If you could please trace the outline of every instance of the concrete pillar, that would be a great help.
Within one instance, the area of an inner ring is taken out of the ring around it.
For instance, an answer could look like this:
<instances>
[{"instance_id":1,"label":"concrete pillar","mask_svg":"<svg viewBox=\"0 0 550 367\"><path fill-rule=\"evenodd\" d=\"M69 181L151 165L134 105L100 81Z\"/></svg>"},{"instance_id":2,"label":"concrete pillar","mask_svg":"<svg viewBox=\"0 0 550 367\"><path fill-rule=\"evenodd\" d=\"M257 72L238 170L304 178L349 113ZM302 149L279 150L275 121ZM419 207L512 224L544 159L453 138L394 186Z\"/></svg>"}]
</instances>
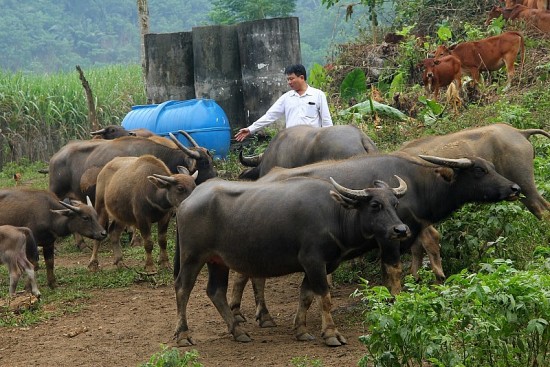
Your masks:
<instances>
[{"instance_id":1,"label":"concrete pillar","mask_svg":"<svg viewBox=\"0 0 550 367\"><path fill-rule=\"evenodd\" d=\"M240 54L244 107L246 119L242 125L247 126L263 115L272 104L284 93L289 90L284 73L285 66L301 63L301 54L299 34L299 21L297 17L266 19L241 23L237 25L237 30Z\"/></svg>"},{"instance_id":2,"label":"concrete pillar","mask_svg":"<svg viewBox=\"0 0 550 367\"><path fill-rule=\"evenodd\" d=\"M149 34L145 35L146 76L147 90L147 98L149 103L161 103L168 100L185 100L195 98L194 79L194 69L192 35L191 32L178 32L179 33Z\"/></svg>"},{"instance_id":3,"label":"concrete pillar","mask_svg":"<svg viewBox=\"0 0 550 367\"><path fill-rule=\"evenodd\" d=\"M235 26L215 25L216 26L192 27L195 74L195 98L206 98L215 100L225 112L233 131L238 128L245 125L238 43L237 35Z\"/></svg>"}]
</instances>

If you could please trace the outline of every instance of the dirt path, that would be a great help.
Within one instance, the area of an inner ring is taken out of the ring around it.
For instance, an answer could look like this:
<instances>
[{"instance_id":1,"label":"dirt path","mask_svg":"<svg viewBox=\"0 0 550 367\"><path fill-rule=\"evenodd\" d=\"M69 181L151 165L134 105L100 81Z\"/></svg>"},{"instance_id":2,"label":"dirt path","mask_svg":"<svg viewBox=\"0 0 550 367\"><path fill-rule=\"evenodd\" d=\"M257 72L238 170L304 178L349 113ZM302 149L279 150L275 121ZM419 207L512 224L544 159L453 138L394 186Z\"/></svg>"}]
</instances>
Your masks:
<instances>
[{"instance_id":1,"label":"dirt path","mask_svg":"<svg viewBox=\"0 0 550 367\"><path fill-rule=\"evenodd\" d=\"M176 305L173 287L153 288L143 282L124 289L94 291L90 299L83 300L84 306L81 311L51 320L29 328L0 328L0 367L33 366L64 367L75 366L136 366L148 360L152 354L160 351L160 344L174 346L172 338L176 322ZM308 326L317 339L311 342L299 342L295 340L292 328L293 318L297 305L300 274L268 280L266 294L271 312L278 324L276 328L260 328L254 320L254 308L251 288L247 286L243 303L243 312L249 318L246 326L253 339L251 343L244 344L233 341L222 319L205 293L207 272L203 270L193 291L188 309L189 324L194 333L195 349L200 353L200 362L207 366L293 366L292 357L307 357L308 361L320 360L324 366L356 366L358 361L365 353L364 347L357 338L364 333L357 306L358 300L348 297L356 286L346 285L333 290L333 315L340 331L348 339L348 345L336 348L325 347L320 336L320 315L316 302L308 314ZM62 262L56 260L56 266L63 266ZM184 352L190 348L180 348Z\"/></svg>"}]
</instances>

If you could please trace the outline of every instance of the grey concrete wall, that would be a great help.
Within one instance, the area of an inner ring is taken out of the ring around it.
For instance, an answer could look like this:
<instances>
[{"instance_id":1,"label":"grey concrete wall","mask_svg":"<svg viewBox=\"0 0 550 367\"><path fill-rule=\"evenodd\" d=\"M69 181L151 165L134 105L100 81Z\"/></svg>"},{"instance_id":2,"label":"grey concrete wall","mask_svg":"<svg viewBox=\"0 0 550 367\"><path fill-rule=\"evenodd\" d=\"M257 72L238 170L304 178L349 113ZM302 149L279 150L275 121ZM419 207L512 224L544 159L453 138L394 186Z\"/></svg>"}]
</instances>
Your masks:
<instances>
[{"instance_id":1,"label":"grey concrete wall","mask_svg":"<svg viewBox=\"0 0 550 367\"><path fill-rule=\"evenodd\" d=\"M266 19L241 23L237 25L237 31L239 44L244 106L246 119L245 126L249 125L264 114L271 105L284 93L289 90L284 72L285 67L291 64L301 63L301 55L299 33L299 21L297 17L283 18Z\"/></svg>"},{"instance_id":2,"label":"grey concrete wall","mask_svg":"<svg viewBox=\"0 0 550 367\"><path fill-rule=\"evenodd\" d=\"M287 65L301 63L298 17L259 20L228 26L214 26L194 27L191 32L184 32L160 34L146 34L145 39L147 96L150 103L161 103L167 100L185 100L197 98L206 98L215 100L222 108L228 117L232 130L247 126L263 115L279 96L288 90L284 69Z\"/></svg>"},{"instance_id":3,"label":"grey concrete wall","mask_svg":"<svg viewBox=\"0 0 550 367\"><path fill-rule=\"evenodd\" d=\"M196 98L209 98L214 100L224 109L233 130L244 125L244 112L241 73L239 55L239 48L236 30L236 26L218 25L214 26L196 27L192 28L195 72L195 92Z\"/></svg>"},{"instance_id":4,"label":"grey concrete wall","mask_svg":"<svg viewBox=\"0 0 550 367\"><path fill-rule=\"evenodd\" d=\"M185 100L195 98L194 75L193 47L192 36L192 32L179 32L177 33L153 34L145 35L146 76L147 90L147 98L150 103L161 103L168 100Z\"/></svg>"}]
</instances>

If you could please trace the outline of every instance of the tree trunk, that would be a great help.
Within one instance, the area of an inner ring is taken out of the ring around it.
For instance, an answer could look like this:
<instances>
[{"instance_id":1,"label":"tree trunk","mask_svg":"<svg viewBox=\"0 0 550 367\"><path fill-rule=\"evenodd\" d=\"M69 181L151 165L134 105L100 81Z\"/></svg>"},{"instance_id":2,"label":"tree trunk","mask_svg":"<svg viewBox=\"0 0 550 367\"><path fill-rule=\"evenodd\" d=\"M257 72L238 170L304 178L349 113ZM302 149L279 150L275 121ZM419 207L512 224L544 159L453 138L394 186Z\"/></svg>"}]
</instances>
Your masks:
<instances>
[{"instance_id":1,"label":"tree trunk","mask_svg":"<svg viewBox=\"0 0 550 367\"><path fill-rule=\"evenodd\" d=\"M140 39L141 49L142 76L145 89L145 95L147 95L146 73L147 69L146 61L145 48L145 35L149 33L149 17L148 4L147 0L137 0L138 16L140 25L141 37Z\"/></svg>"},{"instance_id":2,"label":"tree trunk","mask_svg":"<svg viewBox=\"0 0 550 367\"><path fill-rule=\"evenodd\" d=\"M79 73L80 78L81 82L86 94L88 107L88 118L92 128L92 131L99 130L99 124L97 118L96 110L92 92L88 82L85 77L81 67L77 64L76 68Z\"/></svg>"}]
</instances>

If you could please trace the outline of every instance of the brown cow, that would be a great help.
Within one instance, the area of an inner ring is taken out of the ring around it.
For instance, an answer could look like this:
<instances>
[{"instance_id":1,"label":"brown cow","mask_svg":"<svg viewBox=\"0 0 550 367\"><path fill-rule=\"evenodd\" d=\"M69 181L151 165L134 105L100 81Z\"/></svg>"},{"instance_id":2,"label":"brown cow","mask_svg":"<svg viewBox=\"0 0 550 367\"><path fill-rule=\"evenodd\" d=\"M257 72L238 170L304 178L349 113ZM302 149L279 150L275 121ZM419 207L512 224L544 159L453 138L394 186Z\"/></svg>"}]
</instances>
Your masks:
<instances>
[{"instance_id":1,"label":"brown cow","mask_svg":"<svg viewBox=\"0 0 550 367\"><path fill-rule=\"evenodd\" d=\"M163 267L169 267L168 256L166 251L167 239L167 231L173 208L177 207L195 188L198 171L191 177L186 168L180 166L177 174L171 174L167 166L159 159L151 155L144 155L140 157L116 157L103 167L97 178L97 183L95 203L99 223L107 225L109 218L114 221L110 228L110 235L115 258L114 263L122 267L122 253L119 240L121 233L127 225L138 228L143 238L146 255L145 271L150 272L155 271L152 257L153 243L151 237L151 229L152 223L158 223L158 238L160 250L159 261ZM88 269L94 271L98 269L97 253L99 248L99 241L95 241Z\"/></svg>"},{"instance_id":2,"label":"brown cow","mask_svg":"<svg viewBox=\"0 0 550 367\"><path fill-rule=\"evenodd\" d=\"M459 90L461 86L461 61L456 57L451 55L440 57L439 59L431 58L424 59L419 65L424 66L423 79L427 96L433 91L435 101L438 100L439 88L449 86L454 81Z\"/></svg>"},{"instance_id":3,"label":"brown cow","mask_svg":"<svg viewBox=\"0 0 550 367\"><path fill-rule=\"evenodd\" d=\"M2 225L0 228L0 263L6 264L8 268L10 281L9 290L10 296L15 296L17 284L24 270L27 274L31 287L31 293L37 297L41 297L37 285L35 275L34 266L28 259L27 253L30 255L32 260L36 263L38 262L38 252L37 245L31 230L26 227L17 227L9 225Z\"/></svg>"},{"instance_id":4,"label":"brown cow","mask_svg":"<svg viewBox=\"0 0 550 367\"><path fill-rule=\"evenodd\" d=\"M507 8L511 8L515 5L521 5L534 9L548 10L549 8L548 0L505 0L505 7Z\"/></svg>"},{"instance_id":5,"label":"brown cow","mask_svg":"<svg viewBox=\"0 0 550 367\"><path fill-rule=\"evenodd\" d=\"M550 33L550 12L546 10L536 9L531 8L518 4L509 8L505 8L494 6L488 13L487 19L485 23L486 25L490 23L492 19L497 18L502 15L503 19L508 21L519 20L524 20L530 26L543 33Z\"/></svg>"},{"instance_id":6,"label":"brown cow","mask_svg":"<svg viewBox=\"0 0 550 367\"><path fill-rule=\"evenodd\" d=\"M514 72L514 62L521 48L522 53L521 58L521 65L523 65L525 56L525 52L523 36L517 32L506 32L502 34L477 41L463 42L448 48L442 44L435 50L435 58L439 58L443 56L450 55L456 56L461 61L462 67L462 71L470 74L474 81L478 84L480 77L480 71L484 70L489 71L494 71L498 70L505 64L508 76L508 83L506 89L510 87Z\"/></svg>"}]
</instances>

